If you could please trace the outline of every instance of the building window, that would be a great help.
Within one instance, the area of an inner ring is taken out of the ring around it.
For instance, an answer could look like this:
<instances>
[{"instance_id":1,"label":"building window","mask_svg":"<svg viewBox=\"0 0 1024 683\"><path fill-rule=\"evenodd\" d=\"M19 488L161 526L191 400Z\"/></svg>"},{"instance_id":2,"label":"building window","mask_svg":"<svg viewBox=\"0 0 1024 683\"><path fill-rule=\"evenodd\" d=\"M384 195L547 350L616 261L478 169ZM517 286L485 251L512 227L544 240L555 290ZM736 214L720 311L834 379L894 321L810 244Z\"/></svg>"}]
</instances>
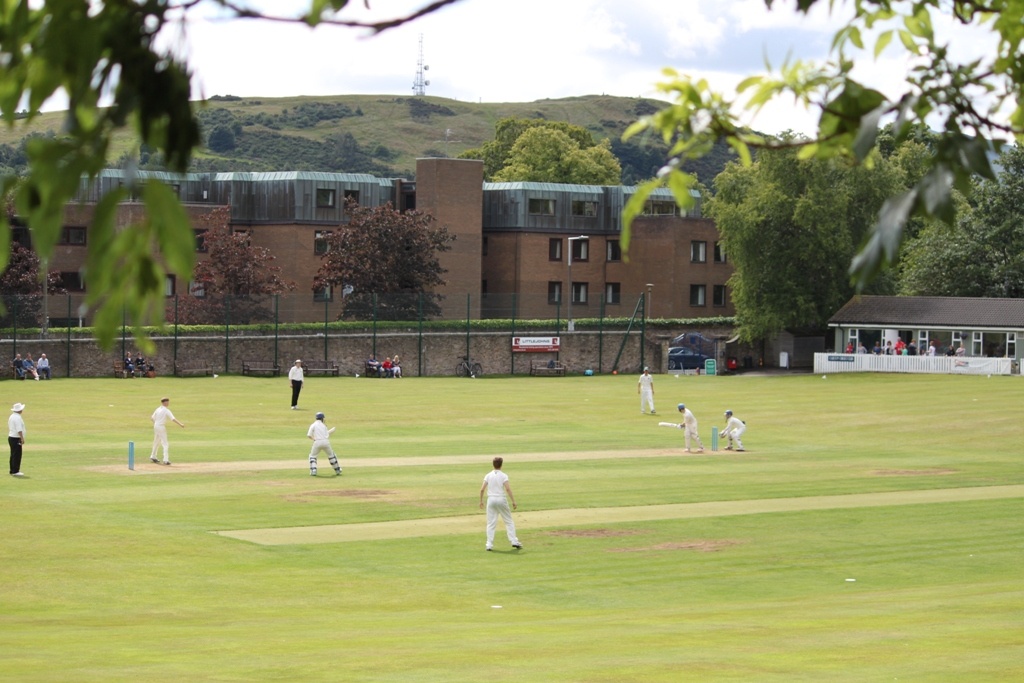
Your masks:
<instances>
[{"instance_id":1,"label":"building window","mask_svg":"<svg viewBox=\"0 0 1024 683\"><path fill-rule=\"evenodd\" d=\"M582 282L574 282L572 285L572 303L577 304L586 304L588 300L588 283Z\"/></svg>"},{"instance_id":2,"label":"building window","mask_svg":"<svg viewBox=\"0 0 1024 683\"><path fill-rule=\"evenodd\" d=\"M555 200L551 199L529 199L529 214L534 215L540 215L555 216Z\"/></svg>"},{"instance_id":3,"label":"building window","mask_svg":"<svg viewBox=\"0 0 1024 683\"><path fill-rule=\"evenodd\" d=\"M332 231L315 231L314 238L314 254L319 255L326 254L329 248L328 238L332 233Z\"/></svg>"},{"instance_id":4,"label":"building window","mask_svg":"<svg viewBox=\"0 0 1024 683\"><path fill-rule=\"evenodd\" d=\"M595 217L597 214L597 202L593 201L581 201L577 200L571 202L572 216Z\"/></svg>"},{"instance_id":5,"label":"building window","mask_svg":"<svg viewBox=\"0 0 1024 683\"><path fill-rule=\"evenodd\" d=\"M668 201L652 200L648 202L645 213L651 215L677 215L677 204L673 201Z\"/></svg>"},{"instance_id":6,"label":"building window","mask_svg":"<svg viewBox=\"0 0 1024 683\"><path fill-rule=\"evenodd\" d=\"M611 239L606 242L607 261L612 262L616 262L621 261L622 256L620 242L616 239Z\"/></svg>"},{"instance_id":7,"label":"building window","mask_svg":"<svg viewBox=\"0 0 1024 683\"><path fill-rule=\"evenodd\" d=\"M333 301L333 287L329 286L314 289L313 298L314 302L328 302Z\"/></svg>"},{"instance_id":8,"label":"building window","mask_svg":"<svg viewBox=\"0 0 1024 683\"><path fill-rule=\"evenodd\" d=\"M727 293L727 289L725 285L714 285L713 290L713 306L720 307L726 306Z\"/></svg>"},{"instance_id":9,"label":"building window","mask_svg":"<svg viewBox=\"0 0 1024 683\"><path fill-rule=\"evenodd\" d=\"M86 245L86 227L63 227L61 235L60 244L65 245Z\"/></svg>"},{"instance_id":10,"label":"building window","mask_svg":"<svg viewBox=\"0 0 1024 683\"><path fill-rule=\"evenodd\" d=\"M706 263L706 247L707 245L705 241L691 241L691 262L700 263Z\"/></svg>"},{"instance_id":11,"label":"building window","mask_svg":"<svg viewBox=\"0 0 1024 683\"><path fill-rule=\"evenodd\" d=\"M175 296L176 290L176 279L174 275L169 274L165 276L165 282L164 293L165 297L171 297Z\"/></svg>"},{"instance_id":12,"label":"building window","mask_svg":"<svg viewBox=\"0 0 1024 683\"><path fill-rule=\"evenodd\" d=\"M605 292L605 302L608 304L619 304L621 299L620 287L620 283L606 283Z\"/></svg>"},{"instance_id":13,"label":"building window","mask_svg":"<svg viewBox=\"0 0 1024 683\"><path fill-rule=\"evenodd\" d=\"M207 230L203 229L193 229L195 243L197 252L202 253L206 253L208 250L205 244L205 237Z\"/></svg>"},{"instance_id":14,"label":"building window","mask_svg":"<svg viewBox=\"0 0 1024 683\"><path fill-rule=\"evenodd\" d=\"M482 256L487 256L488 252L488 237L483 235L482 240L482 250L481 252Z\"/></svg>"},{"instance_id":15,"label":"building window","mask_svg":"<svg viewBox=\"0 0 1024 683\"><path fill-rule=\"evenodd\" d=\"M356 204L359 204L360 198L360 192L357 190L344 190L344 198L347 204L350 201Z\"/></svg>"},{"instance_id":16,"label":"building window","mask_svg":"<svg viewBox=\"0 0 1024 683\"><path fill-rule=\"evenodd\" d=\"M205 287L202 283L193 281L189 283L189 294L194 297L201 299L205 298Z\"/></svg>"},{"instance_id":17,"label":"building window","mask_svg":"<svg viewBox=\"0 0 1024 683\"><path fill-rule=\"evenodd\" d=\"M62 288L68 292L80 292L85 290L84 282L81 273L76 271L77 272L60 272L60 283Z\"/></svg>"},{"instance_id":18,"label":"building window","mask_svg":"<svg viewBox=\"0 0 1024 683\"><path fill-rule=\"evenodd\" d=\"M549 241L549 261L562 261L562 238L551 238Z\"/></svg>"},{"instance_id":19,"label":"building window","mask_svg":"<svg viewBox=\"0 0 1024 683\"><path fill-rule=\"evenodd\" d=\"M572 250L572 261L589 261L589 240L585 239L571 240Z\"/></svg>"},{"instance_id":20,"label":"building window","mask_svg":"<svg viewBox=\"0 0 1024 683\"><path fill-rule=\"evenodd\" d=\"M558 281L549 281L548 286L548 304L557 304L561 303L562 295L562 283Z\"/></svg>"},{"instance_id":21,"label":"building window","mask_svg":"<svg viewBox=\"0 0 1024 683\"><path fill-rule=\"evenodd\" d=\"M715 241L714 246L714 254L713 258L715 263L726 263L726 255L721 241Z\"/></svg>"},{"instance_id":22,"label":"building window","mask_svg":"<svg viewBox=\"0 0 1024 683\"><path fill-rule=\"evenodd\" d=\"M336 189L317 188L316 191L316 204L317 208L332 208L336 206Z\"/></svg>"},{"instance_id":23,"label":"building window","mask_svg":"<svg viewBox=\"0 0 1024 683\"><path fill-rule=\"evenodd\" d=\"M701 307L706 306L706 285L691 285L690 290L690 306L699 306Z\"/></svg>"},{"instance_id":24,"label":"building window","mask_svg":"<svg viewBox=\"0 0 1024 683\"><path fill-rule=\"evenodd\" d=\"M487 292L487 281L488 280L484 279L481 282L481 294L486 296Z\"/></svg>"}]
</instances>

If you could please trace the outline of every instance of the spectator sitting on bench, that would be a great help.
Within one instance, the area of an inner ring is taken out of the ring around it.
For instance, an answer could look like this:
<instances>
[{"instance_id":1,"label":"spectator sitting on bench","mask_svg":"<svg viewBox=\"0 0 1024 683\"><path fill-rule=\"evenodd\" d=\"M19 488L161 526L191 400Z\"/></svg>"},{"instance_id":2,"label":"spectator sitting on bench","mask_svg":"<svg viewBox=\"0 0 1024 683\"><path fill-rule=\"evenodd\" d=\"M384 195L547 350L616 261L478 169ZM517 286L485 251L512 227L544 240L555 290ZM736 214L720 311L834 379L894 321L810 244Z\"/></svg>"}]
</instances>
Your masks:
<instances>
[{"instance_id":1,"label":"spectator sitting on bench","mask_svg":"<svg viewBox=\"0 0 1024 683\"><path fill-rule=\"evenodd\" d=\"M388 378L394 377L393 366L392 361L390 357L386 357L381 366L382 376Z\"/></svg>"},{"instance_id":2,"label":"spectator sitting on bench","mask_svg":"<svg viewBox=\"0 0 1024 683\"><path fill-rule=\"evenodd\" d=\"M392 360L392 370L394 378L401 378L402 376L400 364L400 358L397 353Z\"/></svg>"},{"instance_id":3,"label":"spectator sitting on bench","mask_svg":"<svg viewBox=\"0 0 1024 683\"><path fill-rule=\"evenodd\" d=\"M141 354L137 353L133 363L136 375L145 377L155 370L151 362L147 362L145 358Z\"/></svg>"},{"instance_id":4,"label":"spectator sitting on bench","mask_svg":"<svg viewBox=\"0 0 1024 683\"><path fill-rule=\"evenodd\" d=\"M134 378L134 368L135 370L134 362L130 353L124 358L124 377L126 378L130 377Z\"/></svg>"},{"instance_id":5,"label":"spectator sitting on bench","mask_svg":"<svg viewBox=\"0 0 1024 683\"><path fill-rule=\"evenodd\" d=\"M547 366L550 369L555 369L556 367L556 362L554 359L550 359Z\"/></svg>"},{"instance_id":6,"label":"spectator sitting on bench","mask_svg":"<svg viewBox=\"0 0 1024 683\"><path fill-rule=\"evenodd\" d=\"M16 355L12 363L12 365L16 379L21 380L25 380L25 375L24 362L20 354L16 354Z\"/></svg>"},{"instance_id":7,"label":"spectator sitting on bench","mask_svg":"<svg viewBox=\"0 0 1024 683\"><path fill-rule=\"evenodd\" d=\"M38 373L42 378L47 380L51 379L51 373L49 361L45 353L41 353L38 361L36 364L36 369Z\"/></svg>"},{"instance_id":8,"label":"spectator sitting on bench","mask_svg":"<svg viewBox=\"0 0 1024 683\"><path fill-rule=\"evenodd\" d=\"M30 353L27 353L23 362L25 377L31 377L38 382L39 379L39 375L35 367L35 364Z\"/></svg>"},{"instance_id":9,"label":"spectator sitting on bench","mask_svg":"<svg viewBox=\"0 0 1024 683\"><path fill-rule=\"evenodd\" d=\"M381 376L381 363L375 359L375 357L371 356L366 363L367 372L368 376L371 373L378 377Z\"/></svg>"}]
</instances>

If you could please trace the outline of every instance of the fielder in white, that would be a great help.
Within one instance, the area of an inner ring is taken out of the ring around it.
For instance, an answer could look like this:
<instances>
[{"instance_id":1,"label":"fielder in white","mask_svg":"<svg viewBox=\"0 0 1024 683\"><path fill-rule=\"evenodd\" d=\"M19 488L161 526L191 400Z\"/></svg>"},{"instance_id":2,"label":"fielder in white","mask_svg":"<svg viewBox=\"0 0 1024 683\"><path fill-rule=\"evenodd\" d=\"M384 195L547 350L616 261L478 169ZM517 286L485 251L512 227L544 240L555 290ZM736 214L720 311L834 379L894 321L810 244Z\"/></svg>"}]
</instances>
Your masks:
<instances>
[{"instance_id":1,"label":"fielder in white","mask_svg":"<svg viewBox=\"0 0 1024 683\"><path fill-rule=\"evenodd\" d=\"M317 454L323 452L327 453L330 463L334 469L336 476L340 476L342 471L329 440L330 434L334 432L334 428L328 429L325 424L325 415L321 412L317 412L315 421L311 424L307 432L307 437L314 442L309 455L310 476L317 476Z\"/></svg>"},{"instance_id":2,"label":"fielder in white","mask_svg":"<svg viewBox=\"0 0 1024 683\"><path fill-rule=\"evenodd\" d=\"M735 450L741 452L745 450L742 443L741 437L746 428L745 422L734 416L733 411L727 409L724 414L727 422L723 430L720 431L719 436L726 439L727 444L724 450L732 450L735 443Z\"/></svg>"},{"instance_id":3,"label":"fielder in white","mask_svg":"<svg viewBox=\"0 0 1024 683\"><path fill-rule=\"evenodd\" d=\"M683 414L683 420L680 424L680 428L684 429L684 439L685 447L684 452L691 452L691 439L695 439L698 446L697 453L702 453L704 449L702 442L699 436L697 420L691 411L684 406L681 402L677 407L679 412Z\"/></svg>"},{"instance_id":4,"label":"fielder in white","mask_svg":"<svg viewBox=\"0 0 1024 683\"><path fill-rule=\"evenodd\" d=\"M171 465L169 454L169 445L166 428L166 423L169 421L173 422L184 428L184 424L176 419L169 408L169 398L165 397L161 399L161 404L154 412L151 417L154 427L154 440L150 458L153 463L160 463L157 457L159 446L163 448L163 465Z\"/></svg>"},{"instance_id":5,"label":"fielder in white","mask_svg":"<svg viewBox=\"0 0 1024 683\"><path fill-rule=\"evenodd\" d=\"M491 552L499 515L503 521L509 542L514 549L521 549L522 545L517 538L514 524L509 506L510 499L512 509L516 509L516 505L510 485L508 476L502 472L503 458L495 457L492 462L494 470L485 476L480 491L480 509L484 508L484 494L487 493L487 501L486 550Z\"/></svg>"},{"instance_id":6,"label":"fielder in white","mask_svg":"<svg viewBox=\"0 0 1024 683\"><path fill-rule=\"evenodd\" d=\"M649 368L645 366L638 382L638 393L640 396L640 402L641 414L645 414L645 408L649 406L651 415L655 414L653 379L649 372Z\"/></svg>"}]
</instances>

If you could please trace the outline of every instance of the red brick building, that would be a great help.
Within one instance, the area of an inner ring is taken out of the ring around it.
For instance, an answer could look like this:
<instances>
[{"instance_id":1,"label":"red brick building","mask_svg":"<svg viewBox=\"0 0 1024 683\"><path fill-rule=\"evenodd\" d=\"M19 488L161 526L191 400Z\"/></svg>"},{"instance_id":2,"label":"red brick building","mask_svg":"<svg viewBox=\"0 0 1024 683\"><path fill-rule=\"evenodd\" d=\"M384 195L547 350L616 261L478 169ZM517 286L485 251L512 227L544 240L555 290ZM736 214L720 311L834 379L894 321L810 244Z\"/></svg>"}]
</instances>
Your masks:
<instances>
[{"instance_id":1,"label":"red brick building","mask_svg":"<svg viewBox=\"0 0 1024 683\"><path fill-rule=\"evenodd\" d=\"M634 222L628 258L621 250L621 211L633 188L532 183L484 183L482 161L429 158L418 160L416 181L378 178L370 175L302 172L189 174L139 173L140 179L158 178L175 189L190 215L197 216L221 206L229 206L233 230L248 232L253 244L271 249L284 278L298 284L295 293L281 297L280 321L319 321L339 295L328 291L313 291L312 279L320 264L324 236L346 222L345 199L351 197L366 207L391 203L402 210L415 208L431 214L456 237L451 250L441 255L442 266L447 269L442 309L445 318L481 317L561 319L631 315L641 294L648 292L648 318L708 317L734 314L726 285L732 271L721 250L713 221L700 217L699 207L682 217L667 190L656 191L648 203L648 212ZM67 207L65 230L48 267L61 272L65 287L72 293L83 293L89 284L80 276L89 239L89 221L99 198L127 182L126 172L107 169L92 185L83 184L77 202ZM144 206L135 200L120 205L118 223L129 226ZM167 296L188 293L188 284L168 279ZM26 243L28 231L15 230L15 239Z\"/></svg>"}]
</instances>

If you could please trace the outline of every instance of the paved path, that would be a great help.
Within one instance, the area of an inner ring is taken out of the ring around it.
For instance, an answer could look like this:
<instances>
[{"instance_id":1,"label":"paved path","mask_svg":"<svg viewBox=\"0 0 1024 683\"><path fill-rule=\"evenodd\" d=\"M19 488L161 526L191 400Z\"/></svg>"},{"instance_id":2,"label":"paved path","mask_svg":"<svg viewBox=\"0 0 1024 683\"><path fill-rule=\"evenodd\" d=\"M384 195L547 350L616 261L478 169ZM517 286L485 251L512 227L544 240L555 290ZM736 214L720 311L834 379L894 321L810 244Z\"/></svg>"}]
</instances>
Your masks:
<instances>
[{"instance_id":1,"label":"paved path","mask_svg":"<svg viewBox=\"0 0 1024 683\"><path fill-rule=\"evenodd\" d=\"M750 500L625 507L569 509L515 513L517 526L524 529L622 523L802 511L912 505L1020 498L1024 496L1024 485L977 487ZM484 528L483 512L474 515L369 523L225 531L212 532L220 535L262 545L316 544L481 533Z\"/></svg>"}]
</instances>

